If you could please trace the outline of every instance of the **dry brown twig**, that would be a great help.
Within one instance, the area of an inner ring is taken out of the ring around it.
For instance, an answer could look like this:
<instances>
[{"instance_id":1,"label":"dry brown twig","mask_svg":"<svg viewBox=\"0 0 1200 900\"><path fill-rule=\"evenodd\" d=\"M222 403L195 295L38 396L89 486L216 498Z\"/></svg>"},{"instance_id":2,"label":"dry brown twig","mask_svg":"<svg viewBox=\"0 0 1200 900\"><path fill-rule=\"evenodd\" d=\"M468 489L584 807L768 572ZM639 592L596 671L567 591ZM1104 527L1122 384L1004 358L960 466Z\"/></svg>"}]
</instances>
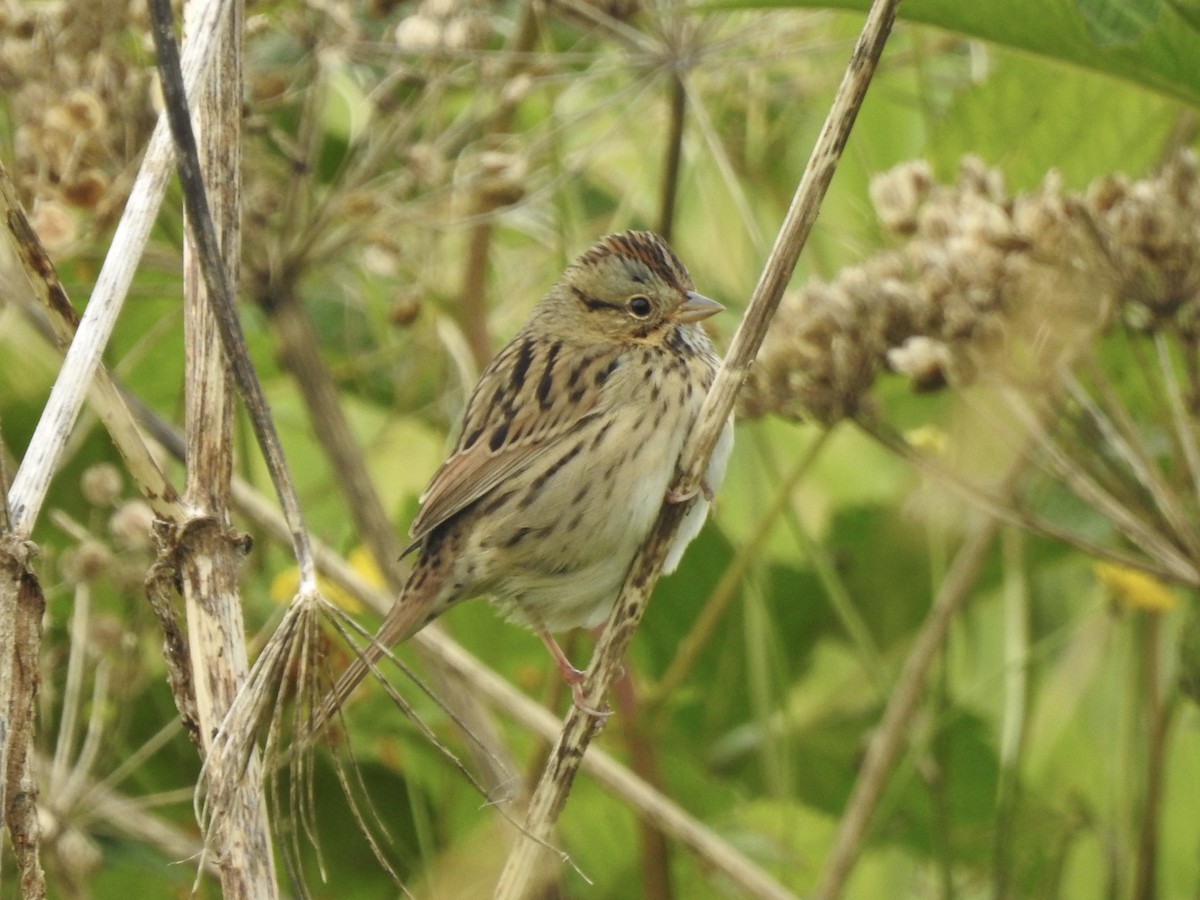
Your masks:
<instances>
[{"instance_id":1,"label":"dry brown twig","mask_svg":"<svg viewBox=\"0 0 1200 900\"><path fill-rule=\"evenodd\" d=\"M191 105L202 140L199 147L193 135L169 4L153 0L149 3L160 75L187 205L188 238L184 260L184 305L187 346L186 405L188 451L185 499L191 515L177 529L159 528L160 557L172 561L184 595L193 671L205 674L193 682L211 818L206 824L206 851L214 853L225 897L272 897L278 895L260 760L254 753L236 768L212 750L226 715L249 670L237 576L245 541L230 527L228 506L232 465L233 370L252 414L265 412L243 343L236 345L241 329L228 327L237 317L234 289L240 254L240 131L242 4L235 1L220 26L218 62L206 75ZM314 577L296 498L273 429L255 428L292 529L303 584Z\"/></svg>"},{"instance_id":2,"label":"dry brown twig","mask_svg":"<svg viewBox=\"0 0 1200 900\"><path fill-rule=\"evenodd\" d=\"M681 468L685 474L676 490L684 493L699 486L704 469L795 266L836 166L892 25L899 0L880 0L873 4L823 128L748 307L687 446ZM494 891L498 900L513 900L525 896L546 859L546 845L595 731L592 717L573 706L568 716L532 799L525 832L510 855ZM585 703L597 709L620 668L629 641L641 617L682 514L681 507L668 505L662 512L652 534L636 558L610 618L598 642L584 682ZM786 892L764 896L789 896Z\"/></svg>"},{"instance_id":3,"label":"dry brown twig","mask_svg":"<svg viewBox=\"0 0 1200 900\"><path fill-rule=\"evenodd\" d=\"M21 872L22 894L32 897L44 895L44 881L39 862L31 740L42 605L41 590L27 560L32 549L27 539L39 515L52 476L60 462L72 428L90 386L95 384L114 434L143 485L164 513L170 512L176 494L137 445L136 430L123 428L130 423L107 379L96 376L100 358L150 230L169 175L170 147L164 126L159 128L146 154L142 170L85 315L12 486L5 484L4 574L0 582L6 624L0 648L1 668L16 677L16 693L9 693L2 709L6 727L0 754L6 791L5 812ZM45 302L61 342L74 330L74 317L46 255L22 212L6 172L1 179L5 225L37 295ZM218 2L198 7L199 38L186 59L189 82L194 84L214 42L206 39L223 6ZM4 686L13 687L15 683L4 678Z\"/></svg>"}]
</instances>

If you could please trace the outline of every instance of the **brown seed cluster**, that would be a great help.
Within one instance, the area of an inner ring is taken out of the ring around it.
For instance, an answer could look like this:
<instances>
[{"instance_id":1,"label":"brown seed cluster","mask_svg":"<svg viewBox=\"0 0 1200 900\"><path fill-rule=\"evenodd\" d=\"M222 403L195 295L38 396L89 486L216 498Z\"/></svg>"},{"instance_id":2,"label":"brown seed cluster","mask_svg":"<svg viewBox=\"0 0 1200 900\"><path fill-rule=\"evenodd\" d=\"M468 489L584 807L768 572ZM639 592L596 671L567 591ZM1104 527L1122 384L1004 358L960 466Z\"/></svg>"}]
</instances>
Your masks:
<instances>
[{"instance_id":1,"label":"brown seed cluster","mask_svg":"<svg viewBox=\"0 0 1200 900\"><path fill-rule=\"evenodd\" d=\"M1035 192L1010 197L1000 173L972 157L963 161L955 184L939 185L925 162L908 163L876 179L870 193L882 225L904 243L843 272L830 282L813 281L786 297L757 360L742 401L745 415L777 414L832 423L857 413L881 373L900 373L919 391L965 386L986 375L1033 387L1085 350L1116 321L1141 330L1167 329L1194 346L1200 314L1200 184L1195 153L1180 152L1156 174L1139 181L1109 175L1078 194L1065 191L1053 172Z\"/></svg>"},{"instance_id":2,"label":"brown seed cluster","mask_svg":"<svg viewBox=\"0 0 1200 900\"><path fill-rule=\"evenodd\" d=\"M148 46L143 10L136 14L133 2L75 3L37 3L16 1L0 9L0 79L10 120L16 123L14 176L30 209L31 221L48 248L60 257L70 254L120 210L128 184L124 174L142 148L154 119L150 99L151 69L135 58Z\"/></svg>"},{"instance_id":3,"label":"brown seed cluster","mask_svg":"<svg viewBox=\"0 0 1200 900\"><path fill-rule=\"evenodd\" d=\"M491 27L482 9L471 3L465 3L460 0L421 0L415 11L401 20L397 26L394 35L395 42L401 50L418 53L436 51L451 53L481 49L491 32Z\"/></svg>"}]
</instances>

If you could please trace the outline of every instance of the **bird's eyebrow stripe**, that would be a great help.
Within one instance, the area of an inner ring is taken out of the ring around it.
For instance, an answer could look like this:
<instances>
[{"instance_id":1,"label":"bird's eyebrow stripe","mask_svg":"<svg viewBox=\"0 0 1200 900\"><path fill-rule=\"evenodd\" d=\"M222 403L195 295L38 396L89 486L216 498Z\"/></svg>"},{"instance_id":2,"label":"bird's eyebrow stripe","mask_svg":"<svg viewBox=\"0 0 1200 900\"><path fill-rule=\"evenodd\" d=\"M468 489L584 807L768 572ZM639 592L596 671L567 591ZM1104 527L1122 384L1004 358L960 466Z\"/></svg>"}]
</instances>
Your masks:
<instances>
[{"instance_id":1,"label":"bird's eyebrow stripe","mask_svg":"<svg viewBox=\"0 0 1200 900\"><path fill-rule=\"evenodd\" d=\"M620 305L606 302L590 297L577 288L572 288L573 294L590 310L596 310L604 308L622 308Z\"/></svg>"}]
</instances>

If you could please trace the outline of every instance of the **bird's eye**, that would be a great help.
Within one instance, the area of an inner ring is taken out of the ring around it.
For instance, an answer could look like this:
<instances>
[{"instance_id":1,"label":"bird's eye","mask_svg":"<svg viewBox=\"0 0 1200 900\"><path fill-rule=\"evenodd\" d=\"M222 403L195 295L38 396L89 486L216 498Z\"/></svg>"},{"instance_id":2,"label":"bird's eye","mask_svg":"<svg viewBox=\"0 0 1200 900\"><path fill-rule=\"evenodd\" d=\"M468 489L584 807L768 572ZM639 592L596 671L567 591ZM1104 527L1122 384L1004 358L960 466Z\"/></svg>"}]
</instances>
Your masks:
<instances>
[{"instance_id":1,"label":"bird's eye","mask_svg":"<svg viewBox=\"0 0 1200 900\"><path fill-rule=\"evenodd\" d=\"M628 308L633 315L638 318L645 318L650 315L652 308L650 300L645 295L637 295L628 300Z\"/></svg>"}]
</instances>

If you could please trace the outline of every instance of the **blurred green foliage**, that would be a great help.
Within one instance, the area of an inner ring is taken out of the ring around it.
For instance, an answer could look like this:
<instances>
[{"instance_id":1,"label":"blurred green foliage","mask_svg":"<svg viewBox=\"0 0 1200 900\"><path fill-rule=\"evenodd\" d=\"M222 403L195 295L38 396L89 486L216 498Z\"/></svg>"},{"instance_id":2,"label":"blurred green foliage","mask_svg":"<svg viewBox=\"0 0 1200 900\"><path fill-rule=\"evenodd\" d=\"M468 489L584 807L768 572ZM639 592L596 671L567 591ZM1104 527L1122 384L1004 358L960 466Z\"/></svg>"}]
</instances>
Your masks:
<instances>
[{"instance_id":1,"label":"blurred green foliage","mask_svg":"<svg viewBox=\"0 0 1200 900\"><path fill-rule=\"evenodd\" d=\"M612 28L553 7L541 11L535 40L514 63L506 58L524 7L466 4L437 20L431 3L336 4L336 21L316 8L280 0L251 7L255 27L247 37L245 323L313 532L346 553L358 538L293 382L276 361L264 286L281 280L301 297L369 468L399 532L406 528L420 490L438 464L473 374L460 303L481 153L506 153L515 200L489 210L486 325L495 347L512 333L567 260L605 230L658 226L670 65L685 65L688 101L673 242L701 289L731 309L712 323L722 343L733 333L847 58L860 15L809 10L838 3L655 4ZM629 761L632 725L648 740L661 789L801 895L813 889L889 693L973 511L847 425L836 429L794 489L782 485L820 429L767 419L744 424L716 514L677 572L661 583L627 664L636 693L657 701L647 711L619 708L598 745ZM1195 596L1181 591L1178 609L1150 614L1113 601L1077 550L1014 532L1021 562L993 555L945 644L845 895L849 897L1133 897L1150 753L1159 753L1165 774L1153 864L1159 897L1194 896L1200 881L1200 825L1190 804L1200 790L1200 719L1175 686L1176 667L1195 700ZM1111 172L1146 173L1176 144L1196 146L1200 40L1187 3L908 0L796 278L826 277L880 249L884 239L866 195L873 174L923 156L941 179L952 179L965 153L1002 169L1013 190L1033 190L1053 168L1075 189ZM80 776L103 780L175 717L158 653L161 638L138 587L151 553L110 534L118 503L87 502L78 487L86 469L119 461L100 425L85 413L36 533L49 601L42 731L48 755L58 739L70 619L85 587L92 607L84 708L98 732ZM406 881L456 886L457 896L485 896L505 845L483 800L377 690L360 693L346 713L360 783L392 838L383 851ZM178 270L180 222L170 202L105 358L133 393L171 422L182 418L183 343ZM45 852L57 896L178 896L190 890L194 869L78 802L58 811L100 856L76 889L52 839ZM641 844L633 814L582 776L561 820L560 841L592 884L566 870L563 897L640 897ZM395 896L356 828L325 760L314 783L324 873L293 821L306 887L318 898ZM0 422L8 453L22 459L59 362L25 318L12 280L0 305ZM537 640L473 603L445 617L451 634L521 689L563 705L564 696ZM179 731L112 785L194 839L195 753ZM69 208L79 236L55 252L74 305L82 309L112 228L94 209ZM269 585L290 562L262 536L243 572L248 626L257 641L278 613ZM669 694L654 692L726 572L738 565L731 603ZM881 410L903 430L954 421L956 397L915 397L896 382L877 391ZM21 105L9 97L1 137L32 208L54 189L20 151ZM734 896L721 879L676 847L666 862L677 898ZM1052 518L1104 538L1112 529L1049 480L1031 494ZM501 719L518 778L535 776L543 746ZM1147 679L1165 684L1169 716L1162 748L1147 745ZM398 688L460 756L468 751L442 711L404 680ZM103 570L80 581L65 564L85 533L111 551ZM1028 630L1019 659L1011 659L1011 580L1021 580ZM396 29L419 16L440 23L441 44L405 46ZM243 429L239 471L267 492L269 486ZM446 37L461 18L482 37L456 46ZM1003 744L1015 715L1024 732L1018 747ZM582 664L592 643L581 635L568 646ZM1014 666L1028 679L1023 697L1011 694ZM1119 363L1129 352L1115 341L1103 352ZM114 174L133 172L133 158L113 160ZM834 591L848 598L852 617L829 600ZM1183 660L1175 647L1189 617Z\"/></svg>"}]
</instances>

